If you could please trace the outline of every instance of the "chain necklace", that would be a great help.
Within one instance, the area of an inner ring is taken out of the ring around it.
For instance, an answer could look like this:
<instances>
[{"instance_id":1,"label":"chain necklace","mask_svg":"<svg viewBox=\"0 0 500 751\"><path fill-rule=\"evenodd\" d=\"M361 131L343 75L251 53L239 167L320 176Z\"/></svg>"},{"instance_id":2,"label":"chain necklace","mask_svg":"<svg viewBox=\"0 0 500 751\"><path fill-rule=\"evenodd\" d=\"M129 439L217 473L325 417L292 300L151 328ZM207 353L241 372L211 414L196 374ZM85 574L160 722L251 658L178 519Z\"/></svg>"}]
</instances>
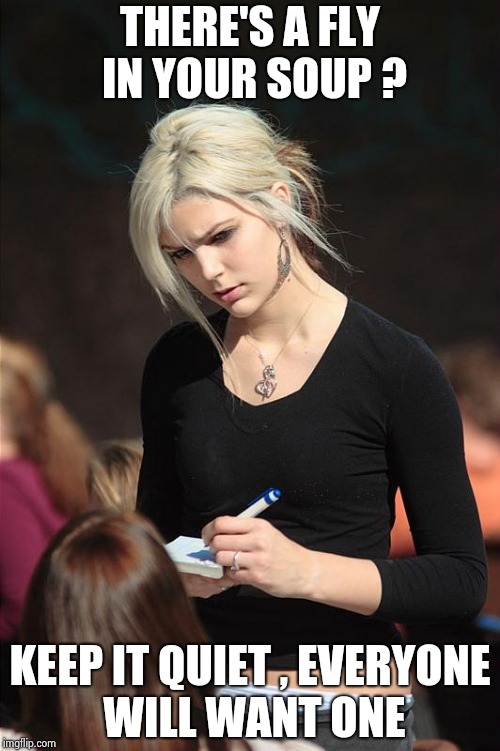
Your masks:
<instances>
[{"instance_id":1,"label":"chain necklace","mask_svg":"<svg viewBox=\"0 0 500 751\"><path fill-rule=\"evenodd\" d=\"M247 330L246 337L251 345L256 351L263 367L262 378L255 384L254 391L262 397L262 400L270 398L274 392L277 386L277 382L275 366L278 359L281 355L309 311L316 295L312 295L311 299L304 311L299 318L292 331L275 357L272 363L267 364L264 356L255 343L255 338L247 323Z\"/></svg>"}]
</instances>

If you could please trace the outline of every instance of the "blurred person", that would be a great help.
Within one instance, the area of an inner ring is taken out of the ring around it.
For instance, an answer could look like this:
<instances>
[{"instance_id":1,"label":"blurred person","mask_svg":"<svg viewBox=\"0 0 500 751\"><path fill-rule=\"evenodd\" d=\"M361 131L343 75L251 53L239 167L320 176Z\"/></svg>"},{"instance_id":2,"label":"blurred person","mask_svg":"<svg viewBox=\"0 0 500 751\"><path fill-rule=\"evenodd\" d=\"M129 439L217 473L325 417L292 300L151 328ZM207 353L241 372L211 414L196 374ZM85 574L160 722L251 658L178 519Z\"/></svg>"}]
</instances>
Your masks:
<instances>
[{"instance_id":1,"label":"blurred person","mask_svg":"<svg viewBox=\"0 0 500 751\"><path fill-rule=\"evenodd\" d=\"M103 667L94 672L91 686L22 686L22 731L35 741L56 740L59 751L104 751L138 749L189 751L248 751L251 745L257 751L276 748L273 742L249 742L208 737L204 699L212 694L211 686L195 687L185 679L183 691L174 692L160 681L158 673L158 655L164 644L207 644L207 639L178 573L165 550L163 539L150 521L132 512L118 514L107 510L95 510L71 521L55 538L39 563L31 584L24 613L21 634L23 644L99 644L103 650ZM124 696L172 697L174 719L177 699L184 695L191 699L191 726L198 730L198 737L185 740L172 738L107 738L102 703L102 696ZM114 644L147 644L150 648L144 659L144 685L132 685L128 670L123 687L113 684L112 656ZM288 741L283 749L315 749L312 744L299 741Z\"/></svg>"},{"instance_id":2,"label":"blurred person","mask_svg":"<svg viewBox=\"0 0 500 751\"><path fill-rule=\"evenodd\" d=\"M109 440L98 444L89 463L86 482L90 500L91 506L95 508L108 508L114 510L131 511L135 509L136 503L138 480L143 451L141 442L137 440Z\"/></svg>"},{"instance_id":3,"label":"blurred person","mask_svg":"<svg viewBox=\"0 0 500 751\"><path fill-rule=\"evenodd\" d=\"M52 536L66 521L69 515L55 505L37 461L39 433L42 429L44 407L26 379L6 363L0 360L0 501L1 505L0 558L1 562L0 587L0 639L7 642L15 637L29 580L39 558Z\"/></svg>"},{"instance_id":4,"label":"blurred person","mask_svg":"<svg viewBox=\"0 0 500 751\"><path fill-rule=\"evenodd\" d=\"M38 560L55 532L74 514L89 506L84 481L84 470L92 448L83 433L61 404L53 398L53 379L45 359L41 353L29 344L1 335L0 340L0 633L2 668L2 713L15 715L18 708L17 690L9 684L10 644L16 640L23 604L30 578Z\"/></svg>"},{"instance_id":5,"label":"blurred person","mask_svg":"<svg viewBox=\"0 0 500 751\"><path fill-rule=\"evenodd\" d=\"M10 644L16 640L23 604L31 575L40 557L53 535L67 521L67 514L56 508L35 458L38 454L36 444L44 407L26 379L6 363L0 360L0 641L1 673L1 707L0 724L16 717L19 711L19 699L18 690L10 685Z\"/></svg>"}]
</instances>

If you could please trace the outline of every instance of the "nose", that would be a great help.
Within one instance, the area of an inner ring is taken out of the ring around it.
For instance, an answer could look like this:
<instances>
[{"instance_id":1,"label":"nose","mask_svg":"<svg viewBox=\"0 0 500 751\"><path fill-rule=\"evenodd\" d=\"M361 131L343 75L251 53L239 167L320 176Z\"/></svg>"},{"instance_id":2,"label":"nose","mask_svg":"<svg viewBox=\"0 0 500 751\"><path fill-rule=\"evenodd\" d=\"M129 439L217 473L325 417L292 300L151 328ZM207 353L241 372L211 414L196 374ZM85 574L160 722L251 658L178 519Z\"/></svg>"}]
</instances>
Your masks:
<instances>
[{"instance_id":1,"label":"nose","mask_svg":"<svg viewBox=\"0 0 500 751\"><path fill-rule=\"evenodd\" d=\"M196 257L200 266L201 272L203 276L207 281L211 281L215 279L223 273L224 269L218 249L213 246L199 246L196 251Z\"/></svg>"}]
</instances>

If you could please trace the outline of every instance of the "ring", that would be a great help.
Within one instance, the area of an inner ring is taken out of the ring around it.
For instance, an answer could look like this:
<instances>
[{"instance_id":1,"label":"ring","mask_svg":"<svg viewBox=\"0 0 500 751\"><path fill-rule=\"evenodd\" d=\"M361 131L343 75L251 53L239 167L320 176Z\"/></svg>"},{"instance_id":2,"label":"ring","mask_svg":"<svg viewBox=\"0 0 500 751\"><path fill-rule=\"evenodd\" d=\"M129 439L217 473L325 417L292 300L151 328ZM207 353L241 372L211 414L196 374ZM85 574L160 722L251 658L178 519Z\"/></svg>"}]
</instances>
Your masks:
<instances>
[{"instance_id":1,"label":"ring","mask_svg":"<svg viewBox=\"0 0 500 751\"><path fill-rule=\"evenodd\" d=\"M220 586L220 591L223 592L227 590L229 588L225 586Z\"/></svg>"},{"instance_id":2,"label":"ring","mask_svg":"<svg viewBox=\"0 0 500 751\"><path fill-rule=\"evenodd\" d=\"M231 570L233 571L237 571L241 568L240 567L238 563L238 557L241 551L238 551L234 553L232 561Z\"/></svg>"}]
</instances>

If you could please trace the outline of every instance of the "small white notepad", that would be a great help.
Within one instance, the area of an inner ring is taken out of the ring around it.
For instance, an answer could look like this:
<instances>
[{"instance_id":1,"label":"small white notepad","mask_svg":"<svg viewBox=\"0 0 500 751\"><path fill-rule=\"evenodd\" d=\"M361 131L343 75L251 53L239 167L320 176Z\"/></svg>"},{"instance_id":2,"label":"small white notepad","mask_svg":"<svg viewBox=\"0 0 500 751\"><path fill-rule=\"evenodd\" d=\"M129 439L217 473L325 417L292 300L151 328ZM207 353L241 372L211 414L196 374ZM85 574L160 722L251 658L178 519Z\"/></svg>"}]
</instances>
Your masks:
<instances>
[{"instance_id":1,"label":"small white notepad","mask_svg":"<svg viewBox=\"0 0 500 751\"><path fill-rule=\"evenodd\" d=\"M215 562L214 557L210 549L205 546L201 538L197 538L185 536L180 536L165 546L165 547L176 567L180 572L196 574L213 578L221 578L223 575L223 567Z\"/></svg>"}]
</instances>

